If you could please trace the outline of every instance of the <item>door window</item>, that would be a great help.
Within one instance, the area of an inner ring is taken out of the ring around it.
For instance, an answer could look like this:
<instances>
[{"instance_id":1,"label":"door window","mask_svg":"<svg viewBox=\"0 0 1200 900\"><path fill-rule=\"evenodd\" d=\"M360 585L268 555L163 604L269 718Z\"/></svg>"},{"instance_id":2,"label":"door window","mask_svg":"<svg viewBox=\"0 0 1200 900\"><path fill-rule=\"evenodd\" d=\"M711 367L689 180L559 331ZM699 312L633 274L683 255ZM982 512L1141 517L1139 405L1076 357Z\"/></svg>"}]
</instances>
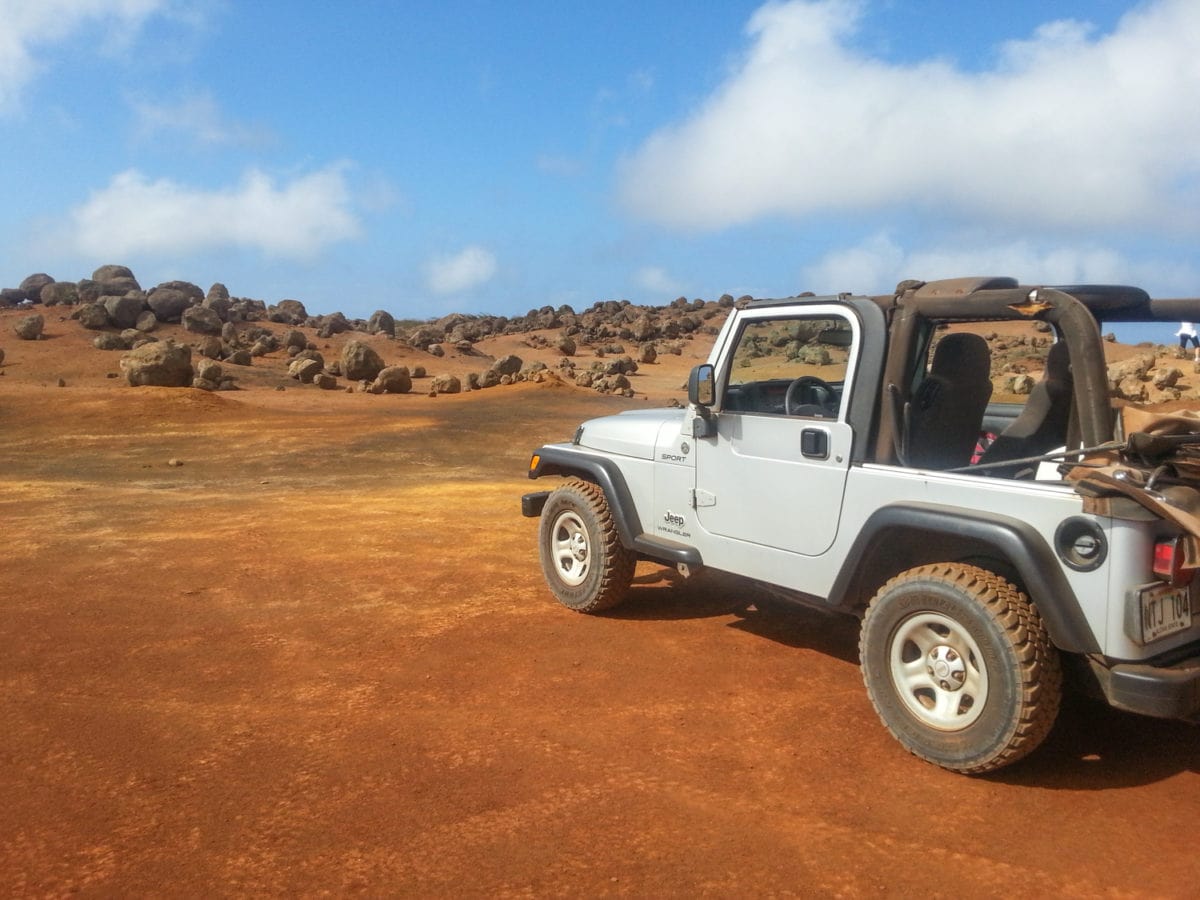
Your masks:
<instances>
[{"instance_id":1,"label":"door window","mask_svg":"<svg viewBox=\"0 0 1200 900\"><path fill-rule=\"evenodd\" d=\"M848 321L835 317L750 320L743 326L733 353L723 403L724 410L745 413L833 419L839 417L853 334Z\"/></svg>"}]
</instances>

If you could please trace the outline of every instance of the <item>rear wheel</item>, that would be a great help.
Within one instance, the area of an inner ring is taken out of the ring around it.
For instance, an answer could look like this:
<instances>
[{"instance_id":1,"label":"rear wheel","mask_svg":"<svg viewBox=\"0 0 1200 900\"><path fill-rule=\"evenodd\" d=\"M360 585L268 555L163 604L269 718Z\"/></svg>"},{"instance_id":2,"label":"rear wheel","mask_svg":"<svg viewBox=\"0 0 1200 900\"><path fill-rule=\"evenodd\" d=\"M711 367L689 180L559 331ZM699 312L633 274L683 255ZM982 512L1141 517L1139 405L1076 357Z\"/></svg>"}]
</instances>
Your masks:
<instances>
[{"instance_id":1,"label":"rear wheel","mask_svg":"<svg viewBox=\"0 0 1200 900\"><path fill-rule=\"evenodd\" d=\"M861 666L868 693L885 726L910 752L947 769L968 773L988 772L1013 763L1040 745L1054 724L1061 697L1061 663L1035 607L1015 585L992 572L970 565L938 564L914 568L890 580L873 598L864 617L860 639Z\"/></svg>"},{"instance_id":2,"label":"rear wheel","mask_svg":"<svg viewBox=\"0 0 1200 900\"><path fill-rule=\"evenodd\" d=\"M578 479L571 479L552 492L543 507L539 528L539 553L544 576L552 592L568 608L581 612L592 613L613 607L624 599L632 581L637 556L622 545L605 495L597 485Z\"/></svg>"}]
</instances>

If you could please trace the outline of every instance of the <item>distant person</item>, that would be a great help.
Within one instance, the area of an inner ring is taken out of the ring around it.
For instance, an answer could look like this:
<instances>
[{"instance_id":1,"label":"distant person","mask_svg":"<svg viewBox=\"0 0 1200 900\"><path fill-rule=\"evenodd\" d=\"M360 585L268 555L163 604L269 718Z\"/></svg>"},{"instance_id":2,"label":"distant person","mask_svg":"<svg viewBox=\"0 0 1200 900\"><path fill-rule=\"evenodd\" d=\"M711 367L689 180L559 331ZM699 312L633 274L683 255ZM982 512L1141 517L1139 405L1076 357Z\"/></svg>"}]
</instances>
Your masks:
<instances>
[{"instance_id":1,"label":"distant person","mask_svg":"<svg viewBox=\"0 0 1200 900\"><path fill-rule=\"evenodd\" d=\"M1176 333L1179 339L1179 357L1182 358L1186 356L1186 350L1190 341L1194 351L1194 360L1200 363L1200 336L1198 336L1195 324L1190 322L1181 322L1181 328Z\"/></svg>"}]
</instances>

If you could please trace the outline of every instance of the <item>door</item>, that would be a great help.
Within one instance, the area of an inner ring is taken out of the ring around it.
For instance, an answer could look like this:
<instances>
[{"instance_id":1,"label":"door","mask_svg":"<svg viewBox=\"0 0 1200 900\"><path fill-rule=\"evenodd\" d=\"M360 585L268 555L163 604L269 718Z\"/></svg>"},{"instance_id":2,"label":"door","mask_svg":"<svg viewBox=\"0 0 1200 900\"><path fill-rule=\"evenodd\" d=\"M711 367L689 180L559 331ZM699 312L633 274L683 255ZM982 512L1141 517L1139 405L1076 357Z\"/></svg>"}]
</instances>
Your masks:
<instances>
[{"instance_id":1,"label":"door","mask_svg":"<svg viewBox=\"0 0 1200 900\"><path fill-rule=\"evenodd\" d=\"M733 349L716 375L720 384L716 436L696 440L696 515L701 527L710 533L815 557L826 551L836 538L853 436L845 420L858 337L857 321L835 306L813 306L803 315L781 315L777 309L747 310Z\"/></svg>"}]
</instances>

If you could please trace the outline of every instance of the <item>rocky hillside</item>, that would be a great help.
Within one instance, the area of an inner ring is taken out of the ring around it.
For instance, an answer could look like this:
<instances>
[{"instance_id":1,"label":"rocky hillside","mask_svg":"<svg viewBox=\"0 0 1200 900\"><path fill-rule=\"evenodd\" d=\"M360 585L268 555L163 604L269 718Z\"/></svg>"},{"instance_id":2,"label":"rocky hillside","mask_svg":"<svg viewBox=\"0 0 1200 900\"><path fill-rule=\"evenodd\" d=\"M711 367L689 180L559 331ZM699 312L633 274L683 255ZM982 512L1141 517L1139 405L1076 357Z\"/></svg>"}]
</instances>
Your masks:
<instances>
[{"instance_id":1,"label":"rocky hillside","mask_svg":"<svg viewBox=\"0 0 1200 900\"><path fill-rule=\"evenodd\" d=\"M0 302L11 339L34 342L45 336L47 318L94 335L89 342L98 352L117 353L119 373L131 385L185 386L222 391L273 383L259 375L273 372L277 388L293 382L321 389L376 393L455 393L526 381L555 381L632 398L648 383L635 375L672 357L680 358L672 373L703 357L735 300L727 294L714 301L678 299L663 307L634 306L627 301L605 300L579 313L569 306L545 306L515 317L453 314L428 322L400 322L383 309L364 319L350 319L340 312L312 316L300 300L285 299L273 304L232 295L222 283L206 290L190 282L170 281L145 290L128 267L107 264L80 281L58 281L44 273L29 275L18 287L0 289ZM1109 336L1107 347L1111 390L1121 399L1150 404L1200 401L1200 364L1176 358L1174 348L1162 345L1123 346ZM1049 339L1042 324L984 332L992 352L995 398L1018 399L1035 385ZM682 397L682 386L676 373L672 376L674 392Z\"/></svg>"},{"instance_id":2,"label":"rocky hillside","mask_svg":"<svg viewBox=\"0 0 1200 900\"><path fill-rule=\"evenodd\" d=\"M19 287L0 290L0 307L27 312L13 321L12 332L20 340L39 340L49 315L95 333L92 344L99 351L122 351L121 368L129 384L227 389L243 386L238 368L270 364L270 357L286 357L288 376L304 384L380 393L403 393L413 390L413 379L430 378L429 391L447 393L488 388L517 381L557 379L606 393L635 395L629 376L665 355L679 356L696 337L713 337L734 301L729 295L715 302L678 300L662 308L637 307L626 301L602 301L579 314L569 306L543 307L518 317L453 315L406 327L383 309L364 319L350 319L340 312L312 316L300 300L286 299L275 304L234 296L219 282L206 291L189 282L172 281L144 290L128 267L108 264L79 282L60 282L43 273L28 276ZM531 360L514 353L492 356L479 348L488 341L518 335ZM418 352L426 362L391 365L369 338L391 341L407 358ZM451 358L481 366L475 371L429 375L430 369L445 368ZM182 340L165 337L166 325L182 332Z\"/></svg>"}]
</instances>

